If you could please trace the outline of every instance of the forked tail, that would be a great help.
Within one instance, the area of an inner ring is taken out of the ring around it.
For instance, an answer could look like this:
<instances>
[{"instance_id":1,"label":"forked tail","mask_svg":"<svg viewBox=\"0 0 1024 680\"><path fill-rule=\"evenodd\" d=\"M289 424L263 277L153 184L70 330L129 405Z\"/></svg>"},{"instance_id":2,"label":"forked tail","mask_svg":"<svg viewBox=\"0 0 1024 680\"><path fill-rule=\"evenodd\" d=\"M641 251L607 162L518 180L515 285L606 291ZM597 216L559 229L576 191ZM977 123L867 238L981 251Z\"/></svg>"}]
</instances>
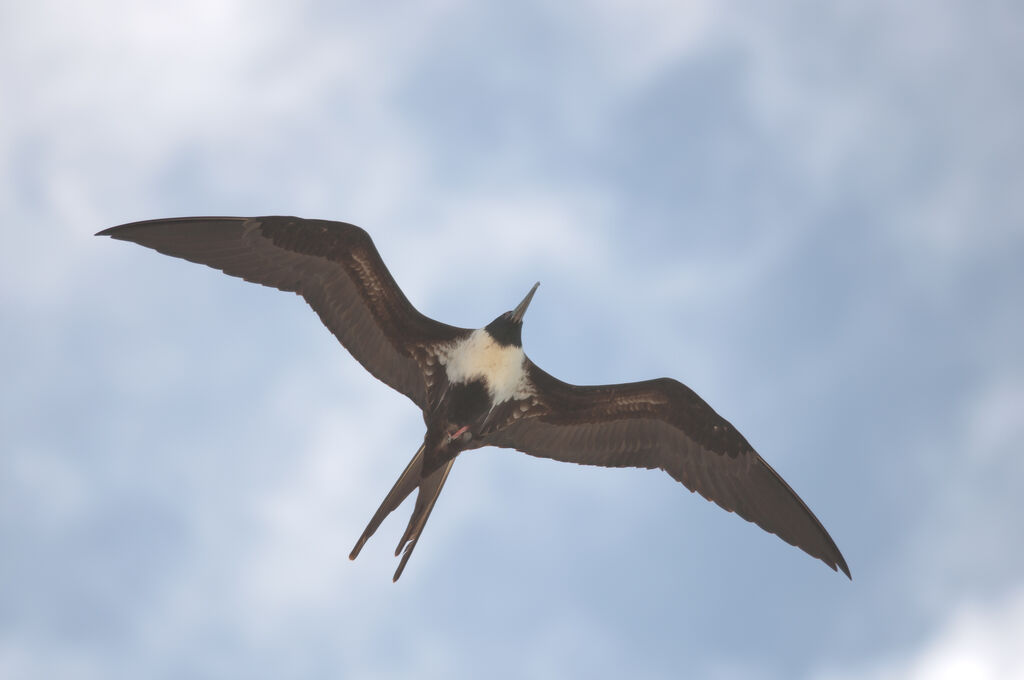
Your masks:
<instances>
[{"instance_id":1,"label":"forked tail","mask_svg":"<svg viewBox=\"0 0 1024 680\"><path fill-rule=\"evenodd\" d=\"M397 557L402 552L402 558L392 580L396 582L401 575L421 534L446 480L454 460L449 461L425 478L421 478L424 445L421 445L412 459L400 476L375 513L350 554L350 560L355 559L367 541L376 531L387 516L402 504L414 489L419 488L415 505L407 527L395 553Z\"/></svg>"},{"instance_id":2,"label":"forked tail","mask_svg":"<svg viewBox=\"0 0 1024 680\"><path fill-rule=\"evenodd\" d=\"M396 557L402 551L401 561L392 579L396 582L401 575L415 547L447 478L454 461L454 457L432 473L426 478L421 480L414 509L407 527L395 551Z\"/></svg>"}]
</instances>

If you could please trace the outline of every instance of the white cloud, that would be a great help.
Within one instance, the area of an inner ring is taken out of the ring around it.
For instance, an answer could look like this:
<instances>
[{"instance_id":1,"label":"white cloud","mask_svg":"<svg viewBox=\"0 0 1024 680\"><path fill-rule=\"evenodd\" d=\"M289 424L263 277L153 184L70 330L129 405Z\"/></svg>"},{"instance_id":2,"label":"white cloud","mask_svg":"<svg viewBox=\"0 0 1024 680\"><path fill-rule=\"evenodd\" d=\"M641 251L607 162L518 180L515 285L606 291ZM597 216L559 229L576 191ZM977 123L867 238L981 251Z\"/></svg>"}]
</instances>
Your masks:
<instances>
[{"instance_id":1,"label":"white cloud","mask_svg":"<svg viewBox=\"0 0 1024 680\"><path fill-rule=\"evenodd\" d=\"M0 459L0 498L0 509L5 520L11 521L20 516L28 506L34 508L34 520L39 531L61 533L98 500L75 465L65 457L43 447L6 446ZM46 499L46 503L39 503L40 498Z\"/></svg>"},{"instance_id":2,"label":"white cloud","mask_svg":"<svg viewBox=\"0 0 1024 680\"><path fill-rule=\"evenodd\" d=\"M315 7L298 11L284 3L194 2L170 7L113 1L89 6L45 1L21 9L17 31L6 21L2 49L9 65L0 70L0 94L9 102L0 136L0 192L4 221L11 226L0 259L0 288L13 304L59 304L73 282L89 276L90 263L111 255L99 254L90 234L116 221L148 217L161 206L176 205L175 215L190 210L174 198L179 190L175 164L184 164L184 180L202 184L219 198L214 207L230 205L232 196L256 196L245 203L253 210L295 211L326 218L343 197L345 219L381 220L397 205L422 204L431 186L416 139L388 98L418 61L419 51L431 43L432 28L452 3L416 3L402 9L403 22L386 13L347 8L345 18L321 29L308 15ZM317 140L309 153L296 157L311 138ZM258 193L265 186L275 186L274 194ZM26 253L46 253L46 257L26 257ZM404 200L394 201L399 186Z\"/></svg>"},{"instance_id":3,"label":"white cloud","mask_svg":"<svg viewBox=\"0 0 1024 680\"><path fill-rule=\"evenodd\" d=\"M1021 152L1023 140L1015 123L1024 104L1017 90L1003 86L1004 79L1020 76L1019 60L1012 59L1020 38L1006 28L1016 21L998 11L978 13L970 3L920 3L820 5L796 15L774 9L737 14L724 24L723 36L749 55L749 92L753 109L777 139L787 139L791 160L804 168L802 179L819 200L869 204L865 216L877 221L863 227L886 233L905 258L935 277L937 268L968 260L1020 239L1020 231L1011 227L1024 213L1024 202L1012 187L1020 185L1021 166L1006 161L1005 154ZM986 50L976 49L975 39L986 35Z\"/></svg>"},{"instance_id":4,"label":"white cloud","mask_svg":"<svg viewBox=\"0 0 1024 680\"><path fill-rule=\"evenodd\" d=\"M1006 593L999 601L983 603L967 603L953 610L936 632L915 650L849 670L828 669L815 675L820 680L987 680L1007 680L1011 678L1024 678L1024 646L1020 645L1024 637L1024 586Z\"/></svg>"},{"instance_id":5,"label":"white cloud","mask_svg":"<svg viewBox=\"0 0 1024 680\"><path fill-rule=\"evenodd\" d=\"M600 271L610 255L605 245L609 226L607 203L595 193L569 190L551 191L521 186L504 186L500 193L484 190L461 200L452 195L441 196L441 212L435 219L435 229L409 234L412 245L394 253L401 270L414 272L409 288L413 290L426 290L428 295L442 285L461 288L470 280L482 281L484 289L503 280L514 279L518 287L532 285L532 278L556 266L563 271L575 272L583 266L590 272ZM465 280L453 279L451 266L438 266L438 259L419 257L432 247L435 242L443 244L438 258L465 268ZM516 301L509 299L484 302L502 309ZM493 307L485 313L493 315L497 313Z\"/></svg>"},{"instance_id":6,"label":"white cloud","mask_svg":"<svg viewBox=\"0 0 1024 680\"><path fill-rule=\"evenodd\" d=\"M258 537L245 561L252 566L239 586L238 603L258 614L257 620L272 618L286 611L316 610L324 605L325 592L347 600L356 595L349 590L369 580L386 581L391 573L369 567L380 559L391 554L412 506L401 507L368 545L359 564L351 564L347 555L393 482L401 472L419 443L418 415L402 396L396 399L365 389L361 399L324 404L321 409L302 409L303 429L310 432L309 439L295 448L289 473L260 499L253 518L260 528ZM364 374L346 382L356 390L360 380L373 379Z\"/></svg>"},{"instance_id":7,"label":"white cloud","mask_svg":"<svg viewBox=\"0 0 1024 680\"><path fill-rule=\"evenodd\" d=\"M156 257L91 237L112 215L144 218L169 205L285 206L306 216L347 219L369 227L400 281L419 304L450 297L450 267L420 257L439 235L452 248L445 253L486 275L515 282L510 304L544 267L564 272L579 286L598 293L618 252L608 216L629 214L600 179L567 182L561 168L531 175L531 128L477 166L482 173L461 186L445 174L427 124L417 128L415 102L395 100L396 92L460 27L466 2L438 2L377 9L324 6L192 1L172 7L120 2L79 6L60 2L11 4L19 21L2 21L4 125L0 130L0 205L9 231L0 256L0 303L30 310L35 352L103 343L126 362L98 381L90 357L26 362L8 380L19 400L66 392L69 379L116 385L125 399L142 401L193 381L202 401L202 364L192 365L173 337L156 338L144 353L74 327L85 316L120 331L164 314L139 302L145 291L125 292L116 310L96 311L96 272L118 258ZM260 385L271 397L242 416L236 426L293 449L247 448L264 470L240 469L226 450L215 463L205 450L155 464L144 491L174 496L167 511L183 524L180 562L160 567L171 585L146 585L146 603L110 602L143 622L136 662L147 672L168 658L188 656L203 669L211 640L229 639L240 657L285 655L300 648L380 674L372 644L409 647L396 668L465 668L451 620L420 630L402 618L445 579L428 584L432 555L453 570L460 561L444 546L509 477L481 472L454 480L402 584L391 587L392 548L409 513L401 508L353 566L346 552L418 443L419 419L406 400L359 387L368 377L338 346L328 357L289 357L284 379ZM632 96L702 49L746 50L750 100L773 140L785 140L807 183L812 210L836 198L900 199L902 231L894 241L907 254L919 247L955 258L1005 237L1006 213L992 230L964 220L984 206L1009 210L986 166L1006 131L995 124L979 138L958 132L939 177L921 180L928 192L914 195L905 175L869 161L907 158L904 137L925 110L958 103L965 76L952 69L968 38L941 8L916 8L912 35L895 26L879 40L871 14L838 15L816 28L797 15L728 14L712 3L651 2L594 4L590 22L580 20L579 7L553 8L558 34L573 43L550 74L524 53L527 90L552 107L556 131L607 152L609 120L625 127ZM741 249L724 249L718 258L693 253L631 285L662 296L646 307L623 299L621 325L601 335L630 334L629 347L651 347L629 366L659 352L687 356L701 329L668 348L648 325L653 307L674 324L671 303L706 304L711 311L774 276L814 222L799 218L786 230L754 230ZM65 521L143 468L117 465L137 452L100 452L101 425L75 424L74 441L46 432L52 448L20 447L3 462L20 488L37 499L62 499L25 522L30 531ZM932 489L942 500L932 527L908 526L892 587L946 594L953 571L959 583L981 572L992 546L1005 546L1005 523L993 523L982 540L973 519L1009 509L978 501L988 487L964 485L959 492ZM1002 628L1021 638L1022 598L1018 592L1005 605L962 608L918 651L883 662L864 661L863 674L825 677L927 677L943 665L991 674L1021 672ZM581 595L579 610L561 609L563 594L539 582L530 594L551 607L524 663L537 674L572 674L584 656L595 664L634 652L613 619L597 620ZM123 639L82 651L49 631L4 629L0 641L0 676L47 677L118 668ZM945 424L927 434L929 447L942 438L977 443L971 463L998 466L1020 438L1021 386L1007 378L968 406L959 439ZM990 113L1013 118L1012 90L981 80ZM623 478L623 471L593 477L567 469L581 497ZM932 70L951 80L940 88L923 81L920 100L901 96ZM74 458L96 474L84 482L60 447L97 456ZM834 381L835 353L805 369ZM588 541L598 542L616 527L581 526ZM72 323L39 302L83 310ZM56 621L65 605L40 598L39 608ZM480 303L484 320L504 298L487 293ZM580 352L588 371L610 360ZM325 359L345 368L329 376L317 375ZM505 68L482 49L480 69ZM202 308L197 324L221 318L215 309ZM880 62L854 68L877 47ZM504 256L496 266L482 264L495 248ZM303 648L311 635L326 640L319 649ZM227 650L210 667L238 661ZM198 301L206 295L198 285L183 292ZM856 560L869 575L876 555ZM541 461L523 460L523 469L546 470ZM876 367L906 380L899 366ZM653 657L652 674L670 661ZM223 422L215 437L233 436ZM836 415L813 408L807 417Z\"/></svg>"},{"instance_id":8,"label":"white cloud","mask_svg":"<svg viewBox=\"0 0 1024 680\"><path fill-rule=\"evenodd\" d=\"M33 639L19 639L13 636L5 636L0 639L0 676L7 678L41 679L46 678L62 678L68 680L97 680L111 677L109 669L105 669L87 651L64 649L56 655L48 645L37 645Z\"/></svg>"},{"instance_id":9,"label":"white cloud","mask_svg":"<svg viewBox=\"0 0 1024 680\"><path fill-rule=\"evenodd\" d=\"M1003 375L996 378L996 382L983 391L971 402L966 410L967 421L966 425L968 448L967 453L980 463L987 464L997 463L1001 459L1009 461L1010 456L1019 456L1020 441L1024 441L1024 384L1012 380Z\"/></svg>"},{"instance_id":10,"label":"white cloud","mask_svg":"<svg viewBox=\"0 0 1024 680\"><path fill-rule=\"evenodd\" d=\"M595 51L607 61L603 64L618 86L627 89L643 87L665 68L711 42L716 32L716 23L722 11L717 3L698 0L675 2L668 0L641 0L637 2L624 2L620 0L604 0L588 4L584 12L577 4L566 4L561 6L576 19L575 24L587 30L587 39L595 41Z\"/></svg>"}]
</instances>

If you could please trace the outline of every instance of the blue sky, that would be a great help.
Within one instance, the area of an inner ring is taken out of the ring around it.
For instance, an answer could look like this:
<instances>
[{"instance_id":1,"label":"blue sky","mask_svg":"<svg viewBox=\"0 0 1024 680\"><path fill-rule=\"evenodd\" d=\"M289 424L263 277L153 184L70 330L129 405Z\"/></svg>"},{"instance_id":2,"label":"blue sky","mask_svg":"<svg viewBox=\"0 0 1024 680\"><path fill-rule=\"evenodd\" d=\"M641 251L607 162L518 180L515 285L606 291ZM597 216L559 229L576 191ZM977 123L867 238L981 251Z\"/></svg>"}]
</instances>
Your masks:
<instances>
[{"instance_id":1,"label":"blue sky","mask_svg":"<svg viewBox=\"0 0 1024 680\"><path fill-rule=\"evenodd\" d=\"M499 3L141 2L43 0L0 7L0 212L5 236L0 276L0 676L16 678L642 677L867 679L1024 676L1024 543L1021 539L1024 414L1024 9L1005 2L719 3ZM572 467L491 448L460 459L402 581L391 584L395 546L410 510L401 507L352 564L346 554L423 436L419 412L360 369L299 299L91 234L132 220L193 214L292 214L350 221L367 228L408 297L426 314L463 326L480 327L542 280L523 333L529 355L569 382L606 383L669 375L685 381L737 427L815 510L851 564L853 582L654 472Z\"/></svg>"}]
</instances>

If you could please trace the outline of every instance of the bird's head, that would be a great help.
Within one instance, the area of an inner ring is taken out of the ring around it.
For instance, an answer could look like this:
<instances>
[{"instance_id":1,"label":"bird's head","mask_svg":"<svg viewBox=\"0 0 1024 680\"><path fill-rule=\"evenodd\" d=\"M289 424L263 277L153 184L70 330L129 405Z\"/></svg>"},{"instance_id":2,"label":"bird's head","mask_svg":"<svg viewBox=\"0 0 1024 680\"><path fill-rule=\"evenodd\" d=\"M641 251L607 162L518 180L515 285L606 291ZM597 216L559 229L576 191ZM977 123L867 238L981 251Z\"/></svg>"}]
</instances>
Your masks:
<instances>
[{"instance_id":1,"label":"bird's head","mask_svg":"<svg viewBox=\"0 0 1024 680\"><path fill-rule=\"evenodd\" d=\"M525 313L539 285L537 281L516 308L500 315L484 328L493 339L503 346L509 346L522 347L521 332Z\"/></svg>"}]
</instances>

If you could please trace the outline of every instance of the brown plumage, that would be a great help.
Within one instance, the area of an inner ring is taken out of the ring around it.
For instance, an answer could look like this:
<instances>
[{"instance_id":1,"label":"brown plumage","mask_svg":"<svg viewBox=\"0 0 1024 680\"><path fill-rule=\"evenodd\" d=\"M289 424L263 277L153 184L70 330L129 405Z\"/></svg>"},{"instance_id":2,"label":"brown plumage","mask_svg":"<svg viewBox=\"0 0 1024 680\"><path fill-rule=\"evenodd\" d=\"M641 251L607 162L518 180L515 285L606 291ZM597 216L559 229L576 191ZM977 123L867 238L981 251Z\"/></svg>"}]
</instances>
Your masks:
<instances>
[{"instance_id":1,"label":"brown plumage","mask_svg":"<svg viewBox=\"0 0 1024 680\"><path fill-rule=\"evenodd\" d=\"M384 519L417 489L416 504L395 555L404 552L394 578L401 576L457 456L463 451L488 446L513 448L535 456L588 465L662 469L689 488L850 576L845 560L823 526L787 483L761 458L735 428L685 385L667 378L618 385L582 386L566 384L538 368L521 351L522 318L537 286L514 311L503 314L485 328L474 331L437 322L419 313L401 292L364 229L345 223L282 217L201 217L145 221L110 228L99 233L219 269L233 276L302 295L336 337L371 374L408 397L423 411L427 431L424 441L371 520L350 555L353 560Z\"/></svg>"}]
</instances>

